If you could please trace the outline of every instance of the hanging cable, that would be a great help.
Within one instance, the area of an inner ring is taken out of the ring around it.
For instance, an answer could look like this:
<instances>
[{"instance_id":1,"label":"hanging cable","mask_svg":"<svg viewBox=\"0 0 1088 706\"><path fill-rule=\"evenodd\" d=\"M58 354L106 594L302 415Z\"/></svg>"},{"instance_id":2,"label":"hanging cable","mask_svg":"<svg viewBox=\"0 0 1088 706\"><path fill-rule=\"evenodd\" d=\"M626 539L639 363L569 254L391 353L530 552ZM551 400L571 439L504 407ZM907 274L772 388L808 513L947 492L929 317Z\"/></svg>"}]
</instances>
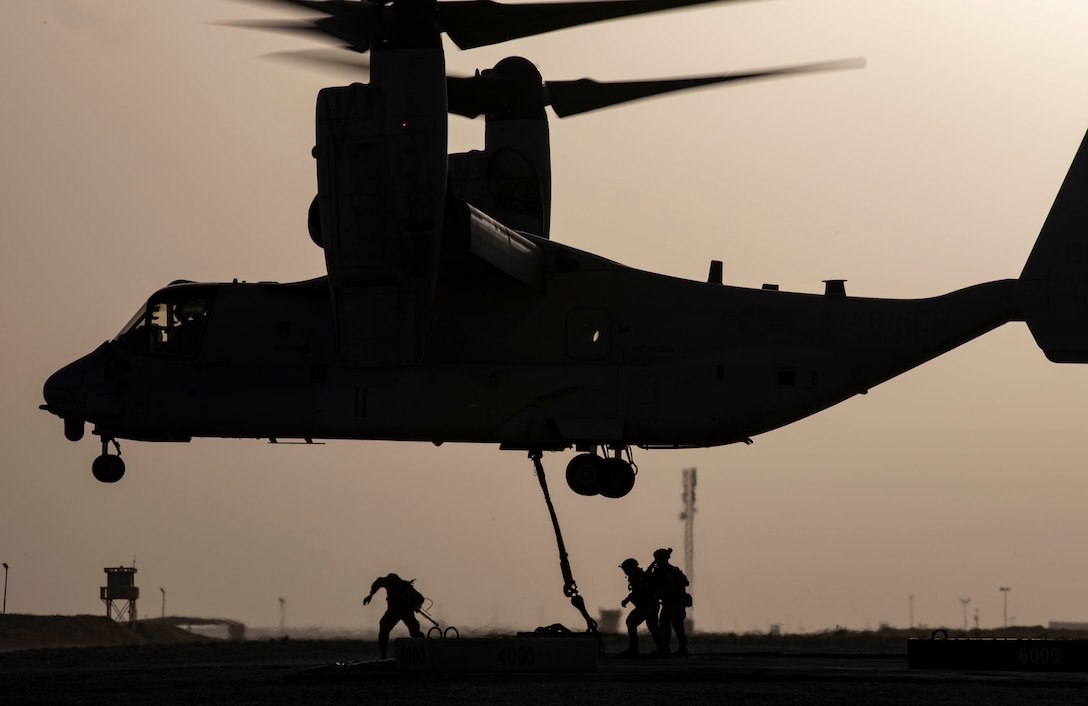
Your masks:
<instances>
[{"instance_id":1,"label":"hanging cable","mask_svg":"<svg viewBox=\"0 0 1088 706\"><path fill-rule=\"evenodd\" d=\"M598 624L587 612L584 599L579 595L577 585L574 579L558 520L549 492L541 460L542 451L532 451L529 455L533 461L537 477L541 487L550 516L556 538L560 561L561 572L564 579L563 594L570 599L572 604L581 614L587 625L587 632L596 633Z\"/></svg>"}]
</instances>

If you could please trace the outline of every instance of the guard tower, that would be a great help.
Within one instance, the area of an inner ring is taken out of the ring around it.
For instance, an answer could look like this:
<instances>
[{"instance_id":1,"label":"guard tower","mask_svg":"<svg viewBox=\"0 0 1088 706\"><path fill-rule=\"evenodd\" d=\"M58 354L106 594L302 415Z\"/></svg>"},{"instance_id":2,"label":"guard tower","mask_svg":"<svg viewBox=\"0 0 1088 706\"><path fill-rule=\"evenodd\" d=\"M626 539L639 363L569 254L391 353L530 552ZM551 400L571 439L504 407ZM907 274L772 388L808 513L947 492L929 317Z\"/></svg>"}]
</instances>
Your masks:
<instances>
[{"instance_id":1,"label":"guard tower","mask_svg":"<svg viewBox=\"0 0 1088 706\"><path fill-rule=\"evenodd\" d=\"M107 585L100 588L100 597L106 606L106 617L118 622L127 622L131 627L135 623L137 614L136 609L136 601L139 595L139 589L134 584L134 577L137 570L133 567L106 567L104 570L107 576Z\"/></svg>"}]
</instances>

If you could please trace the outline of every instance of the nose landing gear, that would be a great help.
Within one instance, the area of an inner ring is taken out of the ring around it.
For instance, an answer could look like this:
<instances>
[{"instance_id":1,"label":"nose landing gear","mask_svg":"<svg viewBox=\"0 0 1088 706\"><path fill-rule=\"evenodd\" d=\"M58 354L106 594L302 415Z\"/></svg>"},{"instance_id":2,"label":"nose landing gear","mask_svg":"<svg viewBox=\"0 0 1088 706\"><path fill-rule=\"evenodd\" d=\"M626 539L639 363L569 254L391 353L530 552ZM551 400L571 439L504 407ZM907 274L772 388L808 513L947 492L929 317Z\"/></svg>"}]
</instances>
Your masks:
<instances>
[{"instance_id":1,"label":"nose landing gear","mask_svg":"<svg viewBox=\"0 0 1088 706\"><path fill-rule=\"evenodd\" d=\"M637 470L632 458L629 445L622 447L611 447L612 456L608 455L609 448L601 447L602 455L590 452L578 454L570 461L566 470L566 479L569 487L576 493L586 496L600 495L611 498L619 498L628 494L633 487ZM626 454L626 459L620 455Z\"/></svg>"},{"instance_id":2,"label":"nose landing gear","mask_svg":"<svg viewBox=\"0 0 1088 706\"><path fill-rule=\"evenodd\" d=\"M102 436L102 453L92 462L92 473L98 481L106 483L114 483L120 480L125 472L125 464L120 456L121 452L118 442L111 437ZM112 442L116 450L116 455L109 455L108 446Z\"/></svg>"}]
</instances>

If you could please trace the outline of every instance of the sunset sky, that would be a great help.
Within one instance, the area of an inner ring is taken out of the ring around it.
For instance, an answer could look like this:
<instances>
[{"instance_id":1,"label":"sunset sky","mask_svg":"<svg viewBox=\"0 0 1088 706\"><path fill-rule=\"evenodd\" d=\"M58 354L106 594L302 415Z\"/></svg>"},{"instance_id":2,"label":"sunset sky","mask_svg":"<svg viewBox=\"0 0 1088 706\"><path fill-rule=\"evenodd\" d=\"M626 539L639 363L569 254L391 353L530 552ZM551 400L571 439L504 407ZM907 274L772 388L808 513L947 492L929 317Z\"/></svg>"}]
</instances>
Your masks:
<instances>
[{"instance_id":1,"label":"sunset sky","mask_svg":"<svg viewBox=\"0 0 1088 706\"><path fill-rule=\"evenodd\" d=\"M0 560L9 563L8 613L105 614L97 595L107 566L136 565L140 617L159 615L162 588L169 614L231 618L255 627L278 627L282 596L287 628L367 629L376 626L383 605L361 603L374 577L395 570L434 601L432 615L463 630L585 627L566 599L548 514L528 458L489 446L362 442L273 446L261 441L198 439L188 444L121 443L128 474L113 486L90 475L99 440L66 441L60 420L38 408L47 375L115 335L151 292L173 280L290 282L324 275L324 258L305 233L306 210L315 191L313 112L317 90L350 79L263 55L323 46L307 38L218 26L221 20L294 17L300 12L229 0L19 0L0 9L0 318L5 332L0 427L6 458L0 474ZM848 295L914 299L1018 275L1088 123L1088 6L1075 0L754 0L593 25L467 52L447 43L448 69L462 75L517 54L533 60L546 78L617 80L717 73L864 56L867 68L702 90L551 122L554 178L553 239L637 268L704 281L711 259L722 260L727 284L819 293L824 279L846 279ZM572 451L543 458L576 580L590 610L618 608L627 586L618 563L670 545L682 565L681 470L698 468L694 591L696 628L722 631L875 628L881 623L963 627L963 598L983 628L1001 626L1005 585L1010 622L1088 621L1088 567L1079 551L1088 534L1086 462L1088 367L1049 364L1023 324L1013 323L829 411L756 438L753 446L634 453L640 470L634 492L622 500L576 496L562 481ZM483 121L450 118L451 152L483 147Z\"/></svg>"}]
</instances>

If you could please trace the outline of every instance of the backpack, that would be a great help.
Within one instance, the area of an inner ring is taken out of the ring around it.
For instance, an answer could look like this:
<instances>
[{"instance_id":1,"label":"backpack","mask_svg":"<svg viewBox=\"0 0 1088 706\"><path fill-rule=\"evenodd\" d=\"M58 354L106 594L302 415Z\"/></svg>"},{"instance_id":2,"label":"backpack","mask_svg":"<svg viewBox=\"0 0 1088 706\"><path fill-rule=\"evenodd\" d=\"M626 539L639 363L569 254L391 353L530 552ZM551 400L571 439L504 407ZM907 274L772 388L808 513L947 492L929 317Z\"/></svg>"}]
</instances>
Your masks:
<instances>
[{"instance_id":1,"label":"backpack","mask_svg":"<svg viewBox=\"0 0 1088 706\"><path fill-rule=\"evenodd\" d=\"M666 567L657 567L656 572L656 582L660 591L662 599L668 601L674 601L684 597L686 593L685 589L689 584L688 580L681 569L673 564Z\"/></svg>"},{"instance_id":2,"label":"backpack","mask_svg":"<svg viewBox=\"0 0 1088 706\"><path fill-rule=\"evenodd\" d=\"M403 601L413 609L417 611L422 608L425 598L413 585L414 581L404 581L398 592Z\"/></svg>"}]
</instances>

